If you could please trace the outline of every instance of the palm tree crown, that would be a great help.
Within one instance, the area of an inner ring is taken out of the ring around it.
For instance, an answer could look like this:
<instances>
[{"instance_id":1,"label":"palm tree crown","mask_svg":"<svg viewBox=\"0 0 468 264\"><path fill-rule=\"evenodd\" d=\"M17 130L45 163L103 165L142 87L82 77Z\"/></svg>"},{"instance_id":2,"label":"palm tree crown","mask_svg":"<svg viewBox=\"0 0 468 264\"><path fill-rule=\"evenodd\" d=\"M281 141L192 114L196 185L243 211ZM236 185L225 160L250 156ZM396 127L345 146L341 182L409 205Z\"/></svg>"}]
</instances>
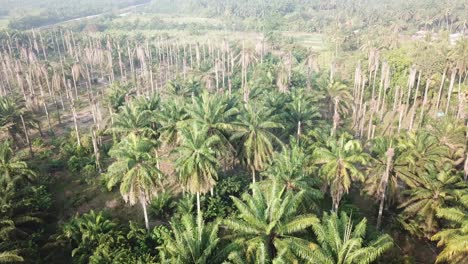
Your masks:
<instances>
[{"instance_id":1,"label":"palm tree crown","mask_svg":"<svg viewBox=\"0 0 468 264\"><path fill-rule=\"evenodd\" d=\"M360 170L358 165L363 165L367 163L368 155L364 153L361 145L359 141L351 139L349 135L344 133L336 140L331 140L327 143L327 147L319 147L314 152L315 163L321 166L320 170L321 176L329 183L331 190L331 194L333 201L333 209L337 212L339 204L344 193L348 193L353 180L364 181L364 176Z\"/></svg>"},{"instance_id":2,"label":"palm tree crown","mask_svg":"<svg viewBox=\"0 0 468 264\"><path fill-rule=\"evenodd\" d=\"M353 226L351 218L345 213L341 213L340 217L337 213L329 214L325 213L321 222L312 224L312 229L317 238L317 244L310 247L305 256L310 261L307 263L334 264L349 264L358 263L362 264L373 263L376 259L393 246L392 238L388 235L382 235L371 241L365 241L367 220L364 217L357 225Z\"/></svg>"},{"instance_id":3,"label":"palm tree crown","mask_svg":"<svg viewBox=\"0 0 468 264\"><path fill-rule=\"evenodd\" d=\"M262 191L257 184L252 184L253 195L245 193L242 200L235 197L231 197L236 207L239 211L239 219L229 219L224 222L230 230L235 244L242 245L245 251L246 257L251 261L257 263L269 263L277 257L287 255L290 261L298 259L292 255L290 249L294 248L298 250L302 250L308 246L309 242L296 235L319 220L313 215L297 215L297 210L303 198L304 192L302 191L298 193L286 192L284 187L274 183L267 191Z\"/></svg>"}]
</instances>

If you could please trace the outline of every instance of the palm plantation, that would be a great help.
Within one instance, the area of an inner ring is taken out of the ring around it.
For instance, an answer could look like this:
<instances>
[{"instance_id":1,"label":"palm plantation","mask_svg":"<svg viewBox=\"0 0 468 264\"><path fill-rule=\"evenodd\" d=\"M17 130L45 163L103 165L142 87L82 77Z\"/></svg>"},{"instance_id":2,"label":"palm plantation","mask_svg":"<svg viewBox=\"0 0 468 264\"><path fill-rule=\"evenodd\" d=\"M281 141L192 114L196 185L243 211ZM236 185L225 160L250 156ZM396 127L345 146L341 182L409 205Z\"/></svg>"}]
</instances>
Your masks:
<instances>
[{"instance_id":1,"label":"palm plantation","mask_svg":"<svg viewBox=\"0 0 468 264\"><path fill-rule=\"evenodd\" d=\"M467 142L467 7L464 0L327 1L323 0L221 1L73 0L5 1L0 6L0 263L196 263L200 264L307 263L464 263L468 261L467 212L468 147Z\"/></svg>"}]
</instances>

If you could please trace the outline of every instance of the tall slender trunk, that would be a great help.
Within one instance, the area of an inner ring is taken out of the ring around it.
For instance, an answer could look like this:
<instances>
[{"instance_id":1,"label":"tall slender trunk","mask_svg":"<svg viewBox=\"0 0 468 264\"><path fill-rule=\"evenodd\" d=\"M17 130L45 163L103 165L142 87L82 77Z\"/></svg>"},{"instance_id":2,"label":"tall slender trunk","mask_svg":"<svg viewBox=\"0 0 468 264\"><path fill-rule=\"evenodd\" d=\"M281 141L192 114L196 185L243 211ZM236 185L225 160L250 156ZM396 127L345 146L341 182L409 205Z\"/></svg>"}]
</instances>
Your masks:
<instances>
[{"instance_id":1,"label":"tall slender trunk","mask_svg":"<svg viewBox=\"0 0 468 264\"><path fill-rule=\"evenodd\" d=\"M421 72L420 70L419 74L416 88L414 96L412 109L409 127L409 131L412 131L414 124L416 112L416 107L418 96L419 89L421 80Z\"/></svg>"},{"instance_id":2,"label":"tall slender trunk","mask_svg":"<svg viewBox=\"0 0 468 264\"><path fill-rule=\"evenodd\" d=\"M439 90L436 104L436 109L435 114L436 116L439 109L440 103L440 102L442 94L445 81L447 70L447 68L444 69L444 70L442 79Z\"/></svg>"},{"instance_id":3,"label":"tall slender trunk","mask_svg":"<svg viewBox=\"0 0 468 264\"><path fill-rule=\"evenodd\" d=\"M33 152L31 143L29 138L28 131L26 127L25 122L23 116L24 115L20 115L20 117L22 124L25 136L26 141L28 145L30 151L30 155L33 156L34 154Z\"/></svg>"},{"instance_id":4,"label":"tall slender trunk","mask_svg":"<svg viewBox=\"0 0 468 264\"><path fill-rule=\"evenodd\" d=\"M340 99L336 98L334 100L334 109L333 122L333 126L331 132L331 136L334 136L337 128L340 117L338 112L338 108L339 100Z\"/></svg>"},{"instance_id":5,"label":"tall slender trunk","mask_svg":"<svg viewBox=\"0 0 468 264\"><path fill-rule=\"evenodd\" d=\"M77 138L77 142L78 146L81 146L81 142L79 130L78 128L77 117L75 106L74 100L72 99L71 103L71 107L74 124L75 132Z\"/></svg>"},{"instance_id":6,"label":"tall slender trunk","mask_svg":"<svg viewBox=\"0 0 468 264\"><path fill-rule=\"evenodd\" d=\"M425 88L423 101L421 109L419 124L419 126L422 126L424 118L424 113L427 102L427 95L431 80L430 78L429 78L426 83L426 87Z\"/></svg>"},{"instance_id":7,"label":"tall slender trunk","mask_svg":"<svg viewBox=\"0 0 468 264\"><path fill-rule=\"evenodd\" d=\"M197 226L198 230L199 240L201 240L201 228L202 216L201 212L200 197L200 192L198 192L196 193L197 203Z\"/></svg>"},{"instance_id":8,"label":"tall slender trunk","mask_svg":"<svg viewBox=\"0 0 468 264\"><path fill-rule=\"evenodd\" d=\"M380 203L378 216L377 221L377 229L379 229L381 225L383 212L384 204L386 196L386 191L391 168L392 168L392 165L394 153L394 149L390 146L387 151L386 154L387 158L386 163L386 169L382 179L381 186L382 190L381 191Z\"/></svg>"},{"instance_id":9,"label":"tall slender trunk","mask_svg":"<svg viewBox=\"0 0 468 264\"><path fill-rule=\"evenodd\" d=\"M256 182L256 179L255 170L252 166L251 170L252 172L252 181L255 185Z\"/></svg>"},{"instance_id":10,"label":"tall slender trunk","mask_svg":"<svg viewBox=\"0 0 468 264\"><path fill-rule=\"evenodd\" d=\"M102 172L102 169L100 161L100 154L99 150L98 141L96 133L96 129L94 128L92 128L92 141L94 153L96 161L96 165L98 169L99 172Z\"/></svg>"},{"instance_id":11,"label":"tall slender trunk","mask_svg":"<svg viewBox=\"0 0 468 264\"><path fill-rule=\"evenodd\" d=\"M142 205L144 216L145 222L145 226L148 231L150 231L148 216L147 211L146 202L146 198L145 200L142 196L140 199L141 206Z\"/></svg>"},{"instance_id":12,"label":"tall slender trunk","mask_svg":"<svg viewBox=\"0 0 468 264\"><path fill-rule=\"evenodd\" d=\"M49 132L51 132L52 131L50 118L48 109L47 105L45 101L43 101L43 104L46 116L47 119Z\"/></svg>"},{"instance_id":13,"label":"tall slender trunk","mask_svg":"<svg viewBox=\"0 0 468 264\"><path fill-rule=\"evenodd\" d=\"M298 121L297 128L297 133L298 139L301 135L301 128L302 124L301 121Z\"/></svg>"},{"instance_id":14,"label":"tall slender trunk","mask_svg":"<svg viewBox=\"0 0 468 264\"><path fill-rule=\"evenodd\" d=\"M446 106L445 115L448 115L449 113L450 108L451 94L452 94L455 81L456 73L458 71L454 70L453 69L451 76L450 84L448 93L447 98L447 102Z\"/></svg>"}]
</instances>

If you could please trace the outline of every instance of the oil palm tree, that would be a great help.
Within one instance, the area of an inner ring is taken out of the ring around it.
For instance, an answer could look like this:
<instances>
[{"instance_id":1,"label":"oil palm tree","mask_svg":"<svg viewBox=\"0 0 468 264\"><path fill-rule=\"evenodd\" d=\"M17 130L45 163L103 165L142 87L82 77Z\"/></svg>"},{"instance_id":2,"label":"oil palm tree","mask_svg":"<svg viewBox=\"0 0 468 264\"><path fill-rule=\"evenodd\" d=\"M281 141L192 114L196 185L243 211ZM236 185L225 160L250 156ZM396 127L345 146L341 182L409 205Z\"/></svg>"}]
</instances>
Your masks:
<instances>
[{"instance_id":1,"label":"oil palm tree","mask_svg":"<svg viewBox=\"0 0 468 264\"><path fill-rule=\"evenodd\" d=\"M408 225L403 224L405 227L416 228L416 230L421 230L423 234L430 235L437 231L438 223L436 217L437 209L446 207L451 203L457 200L456 190L460 190L467 187L466 183L462 182L461 177L455 175L451 169L445 168L437 172L419 175L418 186L407 190L403 192L404 198L405 201L399 206L403 209L403 219Z\"/></svg>"},{"instance_id":2,"label":"oil palm tree","mask_svg":"<svg viewBox=\"0 0 468 264\"><path fill-rule=\"evenodd\" d=\"M29 169L27 164L23 161L18 161L14 156L13 151L11 148L9 140L0 143L0 185L4 187L12 186L18 181L26 178L30 180L35 179L36 175L33 171Z\"/></svg>"},{"instance_id":3,"label":"oil palm tree","mask_svg":"<svg viewBox=\"0 0 468 264\"><path fill-rule=\"evenodd\" d=\"M415 175L408 170L408 163L400 148L398 146L398 142L396 138L388 137L378 137L372 140L370 149L371 165L367 169L367 176L364 189L365 192L374 197L380 202L377 223L377 228L379 228L382 220L385 201L388 204L392 204L397 198L400 188L401 183L414 187L417 184Z\"/></svg>"},{"instance_id":4,"label":"oil palm tree","mask_svg":"<svg viewBox=\"0 0 468 264\"><path fill-rule=\"evenodd\" d=\"M207 130L209 135L216 135L220 140L220 144L216 147L221 148L231 148L230 143L227 136L227 132L233 130L232 123L239 110L235 106L235 102L223 95L215 94L210 95L208 92L204 92L201 96L194 98L193 104L188 106L186 110L189 117L188 122L194 122Z\"/></svg>"},{"instance_id":5,"label":"oil palm tree","mask_svg":"<svg viewBox=\"0 0 468 264\"><path fill-rule=\"evenodd\" d=\"M455 160L456 164L460 164L464 161L466 140L465 134L467 130L465 125L460 121L453 118L446 118L442 120L433 121L427 128L427 131L432 135L438 139L439 144L448 148L449 154L449 158Z\"/></svg>"},{"instance_id":6,"label":"oil palm tree","mask_svg":"<svg viewBox=\"0 0 468 264\"><path fill-rule=\"evenodd\" d=\"M149 112L149 126L153 131L152 130L153 133L157 131L157 124L158 126L157 117L157 113L158 113L160 109L160 105L161 101L159 96L157 94L147 97L137 97L134 103L136 107L137 108L138 108L140 112Z\"/></svg>"},{"instance_id":7,"label":"oil palm tree","mask_svg":"<svg viewBox=\"0 0 468 264\"><path fill-rule=\"evenodd\" d=\"M410 172L417 175L424 174L435 170L449 160L449 150L445 145L441 145L438 139L430 133L426 131L419 131L415 133L411 132L402 135L398 142L398 146L403 153L402 161L403 160L408 163L408 168Z\"/></svg>"},{"instance_id":8,"label":"oil palm tree","mask_svg":"<svg viewBox=\"0 0 468 264\"><path fill-rule=\"evenodd\" d=\"M8 133L16 146L18 142L18 134L23 133L28 137L27 133L24 129L37 127L37 120L34 119L32 112L27 109L24 100L15 99L14 97L0 97L0 130L4 130L8 132ZM28 138L25 140L28 141Z\"/></svg>"},{"instance_id":9,"label":"oil palm tree","mask_svg":"<svg viewBox=\"0 0 468 264\"><path fill-rule=\"evenodd\" d=\"M163 174L157 167L157 161L154 155L155 145L154 141L144 137L136 135L132 133L111 149L109 153L115 160L109 167L105 177L107 180L107 187L111 189L118 184L120 185L120 192L124 200L132 205L138 201L142 205L145 221L146 228L149 229L149 224L146 206L161 185L161 179Z\"/></svg>"},{"instance_id":10,"label":"oil palm tree","mask_svg":"<svg viewBox=\"0 0 468 264\"><path fill-rule=\"evenodd\" d=\"M262 192L257 184L252 184L253 195L246 193L242 196L242 200L235 197L231 197L236 207L239 211L238 218L228 219L224 222L230 232L228 238L232 240L234 244L240 245L245 253L245 257L249 263L270 263L280 256L288 259L287 263L292 263L298 259L293 255L290 249L294 249L299 252L304 251L310 243L306 240L300 238L299 234L318 221L316 217L310 214L298 215L297 210L303 198L304 192L302 191L298 193L286 192L284 187L274 183L268 190Z\"/></svg>"},{"instance_id":11,"label":"oil palm tree","mask_svg":"<svg viewBox=\"0 0 468 264\"><path fill-rule=\"evenodd\" d=\"M82 263L88 263L87 259L92 255L94 250L103 242L102 238L110 234L114 235L114 231L116 230L117 224L107 218L100 212L97 213L92 210L91 211L80 216L76 216L68 223L64 225L62 232L59 236L59 240L63 240L68 242L72 248L72 257L76 258Z\"/></svg>"},{"instance_id":12,"label":"oil palm tree","mask_svg":"<svg viewBox=\"0 0 468 264\"><path fill-rule=\"evenodd\" d=\"M255 184L256 178L256 171L260 171L264 169L266 164L270 161L273 154L275 142L280 145L282 144L275 134L272 133L272 130L282 128L283 126L276 122L274 120L271 110L264 107L251 104L246 104L243 110L236 121L233 124L234 132L230 139L234 141L239 141L238 148L239 159L251 170L252 176L252 180Z\"/></svg>"},{"instance_id":13,"label":"oil palm tree","mask_svg":"<svg viewBox=\"0 0 468 264\"><path fill-rule=\"evenodd\" d=\"M360 170L359 166L367 164L368 159L368 155L364 153L360 142L351 138L350 134L343 133L337 140L332 139L328 142L326 147L322 147L316 148L313 154L315 160L315 164L320 165L320 173L323 178L330 186L333 205L333 210L337 211L343 194L348 192L353 181L364 181L364 176Z\"/></svg>"},{"instance_id":14,"label":"oil palm tree","mask_svg":"<svg viewBox=\"0 0 468 264\"><path fill-rule=\"evenodd\" d=\"M180 142L180 135L179 131L182 125L183 121L188 118L187 114L184 108L183 100L174 99L166 101L161 105L161 109L157 114L159 125L158 131L160 134L160 139L164 142L169 145L174 145Z\"/></svg>"},{"instance_id":15,"label":"oil palm tree","mask_svg":"<svg viewBox=\"0 0 468 264\"><path fill-rule=\"evenodd\" d=\"M286 191L297 192L304 192L305 200L309 206L311 202L321 199L323 195L317 187L320 183L320 179L312 175L313 169L312 160L310 156L305 153L296 139L291 139L290 146L284 147L280 153L276 153L273 157L271 165L266 170L264 174L269 180L259 183L262 185L266 185L277 184L284 187Z\"/></svg>"},{"instance_id":16,"label":"oil palm tree","mask_svg":"<svg viewBox=\"0 0 468 264\"><path fill-rule=\"evenodd\" d=\"M185 214L179 219L173 219L171 222L171 230L162 233L164 243L160 248L162 263L198 264L213 263L222 263L224 254L220 247L219 227L220 223L219 221L210 224L206 224L202 221L196 221L194 215Z\"/></svg>"},{"instance_id":17,"label":"oil palm tree","mask_svg":"<svg viewBox=\"0 0 468 264\"><path fill-rule=\"evenodd\" d=\"M467 243L468 239L468 196L467 189L463 189L459 195L459 206L447 208L448 207L437 209L437 217L441 218L450 222L449 227L444 228L435 234L431 239L438 241L438 247L444 247L436 259L436 263L464 263L468 262L468 247Z\"/></svg>"},{"instance_id":18,"label":"oil palm tree","mask_svg":"<svg viewBox=\"0 0 468 264\"><path fill-rule=\"evenodd\" d=\"M312 126L313 120L318 118L322 115L318 112L318 107L313 103L315 103L310 96L306 93L304 89L294 89L291 93L291 101L287 105L286 109L286 113L287 119L291 127L295 127L296 134L299 138L303 134L304 128L308 128Z\"/></svg>"},{"instance_id":19,"label":"oil palm tree","mask_svg":"<svg viewBox=\"0 0 468 264\"><path fill-rule=\"evenodd\" d=\"M331 136L335 135L341 116L347 114L349 110L352 99L352 96L348 88L344 83L337 81L329 82L325 91L325 101L327 105L333 105L333 126L331 132Z\"/></svg>"},{"instance_id":20,"label":"oil palm tree","mask_svg":"<svg viewBox=\"0 0 468 264\"><path fill-rule=\"evenodd\" d=\"M181 182L190 193L197 195L197 211L199 216L201 215L200 202L200 195L208 192L216 183L218 176L217 170L219 166L219 163L217 159L217 152L215 147L221 139L216 135L209 136L206 128L201 127L195 123L190 125L185 127L181 131L181 144L174 150L177 154L177 158L175 162L177 172Z\"/></svg>"},{"instance_id":21,"label":"oil palm tree","mask_svg":"<svg viewBox=\"0 0 468 264\"><path fill-rule=\"evenodd\" d=\"M354 226L351 218L343 212L339 215L336 213L329 214L325 212L321 222L312 224L312 229L317 239L317 244L310 245L307 252L304 257L309 263L332 264L346 264L359 263L363 264L372 263L386 251L393 246L393 242L389 234L381 235L374 240L370 241L366 241L366 228L367 222L366 218L362 219L358 224Z\"/></svg>"},{"instance_id":22,"label":"oil palm tree","mask_svg":"<svg viewBox=\"0 0 468 264\"><path fill-rule=\"evenodd\" d=\"M21 191L11 186L3 187L5 186L0 186L0 206L1 210L0 219L0 263L7 263L24 261L23 257L19 256L20 249L17 247L20 245L17 238L27 236L30 234L31 226L35 224L41 224L42 220L36 216L36 212L31 212L31 208L28 208L23 201L29 199L24 199L25 196L22 195Z\"/></svg>"},{"instance_id":23,"label":"oil palm tree","mask_svg":"<svg viewBox=\"0 0 468 264\"><path fill-rule=\"evenodd\" d=\"M152 112L148 110L143 110L135 104L131 103L128 105L122 106L119 110L119 112L114 116L112 125L111 130L124 136L132 133L136 135L147 136L147 137L152 135L156 132L151 128Z\"/></svg>"}]
</instances>

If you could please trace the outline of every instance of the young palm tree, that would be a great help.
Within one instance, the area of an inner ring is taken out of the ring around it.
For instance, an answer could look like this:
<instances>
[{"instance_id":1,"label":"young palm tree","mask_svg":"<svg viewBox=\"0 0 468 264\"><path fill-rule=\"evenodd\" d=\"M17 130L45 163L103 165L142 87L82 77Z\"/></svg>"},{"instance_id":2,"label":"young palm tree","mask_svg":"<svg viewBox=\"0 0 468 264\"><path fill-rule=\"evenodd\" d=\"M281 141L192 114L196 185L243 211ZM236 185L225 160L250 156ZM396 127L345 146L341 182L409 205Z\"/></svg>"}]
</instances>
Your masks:
<instances>
[{"instance_id":1,"label":"young palm tree","mask_svg":"<svg viewBox=\"0 0 468 264\"><path fill-rule=\"evenodd\" d=\"M28 168L26 162L16 160L14 156L13 151L10 146L10 141L5 141L0 144L0 185L4 187L13 186L16 182L25 178L30 180L35 179L36 175L33 171Z\"/></svg>"},{"instance_id":2,"label":"young palm tree","mask_svg":"<svg viewBox=\"0 0 468 264\"><path fill-rule=\"evenodd\" d=\"M185 127L181 130L182 142L175 150L177 154L177 160L175 161L176 169L182 183L189 192L197 195L197 211L199 216L201 216L200 201L200 195L208 192L216 183L218 176L217 170L219 166L219 163L216 157L217 151L214 147L221 141L217 135L209 136L206 128L202 128L192 123L190 126Z\"/></svg>"},{"instance_id":3,"label":"young palm tree","mask_svg":"<svg viewBox=\"0 0 468 264\"><path fill-rule=\"evenodd\" d=\"M272 163L263 174L267 176L268 180L260 183L263 185L277 184L284 187L286 191L299 192L304 191L305 200L310 206L310 202L316 201L324 196L317 187L320 182L319 178L315 178L312 174L312 160L310 156L305 154L297 140L291 139L290 147L284 147L282 152L278 153L273 156Z\"/></svg>"},{"instance_id":4,"label":"young palm tree","mask_svg":"<svg viewBox=\"0 0 468 264\"><path fill-rule=\"evenodd\" d=\"M307 253L304 257L309 263L330 264L334 263L345 264L358 263L365 264L372 263L386 251L393 246L393 242L390 236L386 234L379 237L372 241L365 241L367 220L364 217L357 225L353 226L352 220L344 211L339 217L337 213L329 214L325 213L321 222L312 224L312 229L317 238L317 244L313 245L309 247Z\"/></svg>"},{"instance_id":5,"label":"young palm tree","mask_svg":"<svg viewBox=\"0 0 468 264\"><path fill-rule=\"evenodd\" d=\"M434 234L438 226L436 216L438 208L444 208L457 199L456 191L468 187L461 179L458 175L454 175L452 170L446 169L428 174L419 175L418 186L407 190L403 192L406 201L399 206L403 209L404 221L409 222L409 226L417 225L416 228L421 229L424 234Z\"/></svg>"},{"instance_id":6,"label":"young palm tree","mask_svg":"<svg viewBox=\"0 0 468 264\"><path fill-rule=\"evenodd\" d=\"M155 143L147 138L133 134L130 134L110 150L109 155L116 160L109 166L107 174L105 176L107 180L107 185L109 189L113 188L115 185L120 184L120 192L124 200L132 205L139 201L142 206L144 215L146 228L149 230L149 224L146 206L150 201L159 186L161 186L161 179L163 174L157 167L157 160L153 155L154 153Z\"/></svg>"},{"instance_id":7,"label":"young palm tree","mask_svg":"<svg viewBox=\"0 0 468 264\"><path fill-rule=\"evenodd\" d=\"M233 123L234 130L235 130L230 140L240 140L238 152L240 161L244 163L252 172L252 180L255 184L256 179L255 175L256 171L261 171L270 160L273 154L275 142L281 145L281 141L272 133L272 129L282 128L281 124L274 122L271 110L261 106L256 106L252 104L246 104L244 109L238 117L238 120Z\"/></svg>"},{"instance_id":8,"label":"young palm tree","mask_svg":"<svg viewBox=\"0 0 468 264\"><path fill-rule=\"evenodd\" d=\"M327 147L320 147L316 149L313 154L315 160L315 164L321 165L320 172L325 181L330 185L332 199L333 201L333 211L338 211L339 204L344 193L348 193L353 180L356 181L364 181L364 176L360 170L359 166L367 164L368 154L364 153L361 145L359 141L351 139L349 134L344 133L336 140L331 140L327 143Z\"/></svg>"},{"instance_id":9,"label":"young palm tree","mask_svg":"<svg viewBox=\"0 0 468 264\"><path fill-rule=\"evenodd\" d=\"M36 214L29 209L25 205L19 201L25 196L18 196L20 191L10 186L4 187L0 185L0 206L2 212L0 216L0 263L7 263L23 261L23 257L18 255L21 245L16 238L26 236L30 234L28 231L32 224L41 224L42 220L34 215Z\"/></svg>"},{"instance_id":10,"label":"young palm tree","mask_svg":"<svg viewBox=\"0 0 468 264\"><path fill-rule=\"evenodd\" d=\"M193 215L186 214L181 217L181 219L174 219L171 223L171 231L163 232L164 244L159 248L162 261L162 263L198 264L211 263L222 263L224 256L223 250L220 251L219 227L220 223L219 221L207 225L202 221L196 221Z\"/></svg>"},{"instance_id":11,"label":"young palm tree","mask_svg":"<svg viewBox=\"0 0 468 264\"><path fill-rule=\"evenodd\" d=\"M437 209L437 216L449 221L451 223L450 227L442 229L431 238L433 240L438 240L438 247L444 246L443 250L439 254L436 260L436 263L442 263L446 262L455 264L458 263L468 263L468 196L467 189L460 192L462 192L460 196L460 207L442 208Z\"/></svg>"},{"instance_id":12,"label":"young palm tree","mask_svg":"<svg viewBox=\"0 0 468 264\"><path fill-rule=\"evenodd\" d=\"M63 227L61 235L59 236L59 240L64 240L69 242L72 248L72 257L79 259L83 263L87 263L89 258L93 253L94 249L97 248L102 241L103 237L108 239L107 235L112 234L118 225L105 217L101 212L97 213L92 210L90 212L74 218Z\"/></svg>"},{"instance_id":13,"label":"young palm tree","mask_svg":"<svg viewBox=\"0 0 468 264\"><path fill-rule=\"evenodd\" d=\"M304 193L303 191L298 193L286 192L284 187L274 183L268 190L262 192L257 184L252 184L253 195L245 193L242 200L235 197L230 197L239 211L239 217L231 219L225 220L225 224L231 232L228 238L232 239L234 244L240 245L244 250L249 263L269 263L281 255L287 255L288 259L287 263L292 263L298 259L290 253L292 248L301 253L310 243L297 235L319 220L313 215L298 215L297 210L302 200Z\"/></svg>"}]
</instances>

